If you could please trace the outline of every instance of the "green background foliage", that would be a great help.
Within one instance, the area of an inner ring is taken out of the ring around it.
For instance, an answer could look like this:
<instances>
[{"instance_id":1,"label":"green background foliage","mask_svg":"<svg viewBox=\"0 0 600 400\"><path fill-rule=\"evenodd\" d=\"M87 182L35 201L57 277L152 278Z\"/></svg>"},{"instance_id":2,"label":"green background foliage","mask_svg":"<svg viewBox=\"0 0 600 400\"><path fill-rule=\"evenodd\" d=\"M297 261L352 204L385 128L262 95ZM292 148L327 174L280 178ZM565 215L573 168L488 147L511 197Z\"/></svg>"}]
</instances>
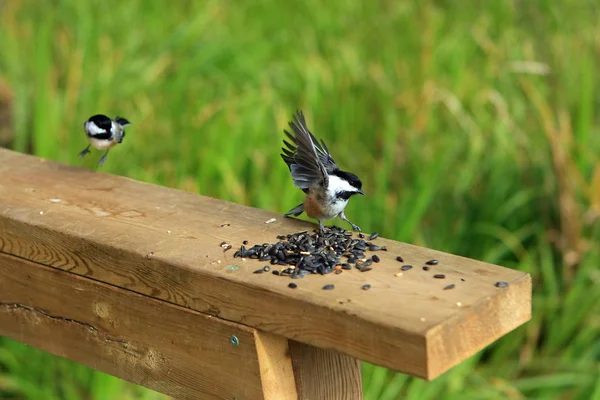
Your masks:
<instances>
[{"instance_id":1,"label":"green background foliage","mask_svg":"<svg viewBox=\"0 0 600 400\"><path fill-rule=\"evenodd\" d=\"M316 136L324 139L341 167L361 176L367 196L353 199L345 214L367 232L530 272L534 283L532 320L431 383L364 364L365 399L600 399L600 225L600 139L597 113L600 97L596 77L600 64L600 13L595 1L539 0L523 1L425 0L385 1L160 1L0 0L0 144L65 163L95 168L100 151L80 161L76 155L87 145L81 124L94 113L123 116L133 121L123 144L111 150L103 171L283 213L300 202L301 192L294 187L279 154L283 130L295 109L303 109ZM160 399L164 396L0 337L0 399Z\"/></svg>"}]
</instances>

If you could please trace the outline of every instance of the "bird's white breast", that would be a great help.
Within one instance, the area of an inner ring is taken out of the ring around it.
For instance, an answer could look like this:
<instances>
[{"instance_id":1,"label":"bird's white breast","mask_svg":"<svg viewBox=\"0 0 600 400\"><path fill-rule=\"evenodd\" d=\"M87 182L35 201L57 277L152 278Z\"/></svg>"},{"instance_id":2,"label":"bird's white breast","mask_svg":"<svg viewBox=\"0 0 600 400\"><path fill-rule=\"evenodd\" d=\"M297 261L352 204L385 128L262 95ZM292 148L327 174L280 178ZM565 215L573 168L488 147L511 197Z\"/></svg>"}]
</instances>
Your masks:
<instances>
[{"instance_id":1,"label":"bird's white breast","mask_svg":"<svg viewBox=\"0 0 600 400\"><path fill-rule=\"evenodd\" d=\"M99 150L104 150L109 149L113 147L117 144L117 141L113 139L97 139L92 137L88 137L89 141L91 145L95 148Z\"/></svg>"}]
</instances>

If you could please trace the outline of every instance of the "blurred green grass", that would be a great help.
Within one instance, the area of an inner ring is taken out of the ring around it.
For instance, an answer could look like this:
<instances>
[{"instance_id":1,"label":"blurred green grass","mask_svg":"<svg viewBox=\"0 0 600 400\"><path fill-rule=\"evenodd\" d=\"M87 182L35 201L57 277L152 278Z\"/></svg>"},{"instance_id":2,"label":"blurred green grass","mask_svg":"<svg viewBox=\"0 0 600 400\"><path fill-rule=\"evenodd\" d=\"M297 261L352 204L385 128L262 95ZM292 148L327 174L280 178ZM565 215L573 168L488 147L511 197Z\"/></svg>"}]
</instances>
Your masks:
<instances>
[{"instance_id":1,"label":"blurred green grass","mask_svg":"<svg viewBox=\"0 0 600 400\"><path fill-rule=\"evenodd\" d=\"M550 0L488 2L443 0L302 2L252 1L61 1L7 0L0 3L0 105L9 106L13 137L0 136L9 147L59 161L94 168L101 153L95 152L81 162L76 155L87 145L81 123L94 113L124 116L133 122L122 145L111 151L104 171L283 213L300 201L301 191L294 189L279 152L283 130L296 107L303 109L315 134L325 140L341 167L359 174L368 196L351 202L346 215L366 231L378 231L384 236L526 271L534 277L533 320L431 383L364 364L365 399L600 399L600 225L600 146L597 79L600 63L600 11L594 1ZM0 343L0 398L37 399L154 399L162 396L3 338Z\"/></svg>"}]
</instances>

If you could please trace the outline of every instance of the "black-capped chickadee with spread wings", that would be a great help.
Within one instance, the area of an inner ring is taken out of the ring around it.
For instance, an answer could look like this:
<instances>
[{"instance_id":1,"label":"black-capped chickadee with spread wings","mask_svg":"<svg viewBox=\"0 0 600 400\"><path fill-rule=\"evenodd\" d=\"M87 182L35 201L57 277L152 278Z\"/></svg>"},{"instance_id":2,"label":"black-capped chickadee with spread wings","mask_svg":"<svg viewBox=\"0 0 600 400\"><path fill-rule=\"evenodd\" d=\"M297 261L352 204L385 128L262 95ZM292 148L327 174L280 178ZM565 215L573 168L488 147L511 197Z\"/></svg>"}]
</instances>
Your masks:
<instances>
[{"instance_id":1,"label":"black-capped chickadee with spread wings","mask_svg":"<svg viewBox=\"0 0 600 400\"><path fill-rule=\"evenodd\" d=\"M285 216L298 216L304 211L309 217L318 220L320 230L324 231L323 222L338 216L352 226L353 230L361 231L359 227L346 218L344 211L350 197L356 194L364 195L360 179L352 173L340 170L338 166L332 158L324 142L319 143L308 129L302 112L298 111L293 120L289 124L294 134L283 130L291 142L284 140L284 144L288 148L283 147L281 156L288 166L295 185L306 193L303 203L290 210Z\"/></svg>"},{"instance_id":2,"label":"black-capped chickadee with spread wings","mask_svg":"<svg viewBox=\"0 0 600 400\"><path fill-rule=\"evenodd\" d=\"M90 144L79 154L80 159L90 152L89 148L92 146L99 150L107 150L98 162L98 166L102 166L106 160L109 149L122 142L125 135L124 128L130 124L129 120L117 116L114 120L102 114L98 114L91 117L85 122L83 126Z\"/></svg>"}]
</instances>

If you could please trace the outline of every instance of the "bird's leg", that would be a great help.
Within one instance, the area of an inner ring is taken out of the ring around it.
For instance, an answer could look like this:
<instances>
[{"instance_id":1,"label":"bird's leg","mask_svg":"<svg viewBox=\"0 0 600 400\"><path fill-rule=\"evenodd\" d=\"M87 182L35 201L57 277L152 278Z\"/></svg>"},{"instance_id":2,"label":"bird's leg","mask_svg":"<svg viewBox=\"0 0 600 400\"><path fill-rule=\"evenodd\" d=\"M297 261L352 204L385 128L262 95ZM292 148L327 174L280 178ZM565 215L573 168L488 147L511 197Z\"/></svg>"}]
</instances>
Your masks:
<instances>
[{"instance_id":1,"label":"bird's leg","mask_svg":"<svg viewBox=\"0 0 600 400\"><path fill-rule=\"evenodd\" d=\"M81 158L88 154L89 152L90 154L90 150L89 149L91 145L88 145L84 150L80 152L79 157L80 158Z\"/></svg>"},{"instance_id":2,"label":"bird's leg","mask_svg":"<svg viewBox=\"0 0 600 400\"><path fill-rule=\"evenodd\" d=\"M106 151L106 152L101 158L98 163L98 166L102 166L106 160L109 150Z\"/></svg>"},{"instance_id":3,"label":"bird's leg","mask_svg":"<svg viewBox=\"0 0 600 400\"><path fill-rule=\"evenodd\" d=\"M319 228L321 233L325 233L325 229L321 220L318 220L319 224Z\"/></svg>"},{"instance_id":4,"label":"bird's leg","mask_svg":"<svg viewBox=\"0 0 600 400\"><path fill-rule=\"evenodd\" d=\"M353 230L361 232L361 228L353 223L349 220L348 220L343 211L339 214L339 217L343 220L347 222L351 225Z\"/></svg>"}]
</instances>

